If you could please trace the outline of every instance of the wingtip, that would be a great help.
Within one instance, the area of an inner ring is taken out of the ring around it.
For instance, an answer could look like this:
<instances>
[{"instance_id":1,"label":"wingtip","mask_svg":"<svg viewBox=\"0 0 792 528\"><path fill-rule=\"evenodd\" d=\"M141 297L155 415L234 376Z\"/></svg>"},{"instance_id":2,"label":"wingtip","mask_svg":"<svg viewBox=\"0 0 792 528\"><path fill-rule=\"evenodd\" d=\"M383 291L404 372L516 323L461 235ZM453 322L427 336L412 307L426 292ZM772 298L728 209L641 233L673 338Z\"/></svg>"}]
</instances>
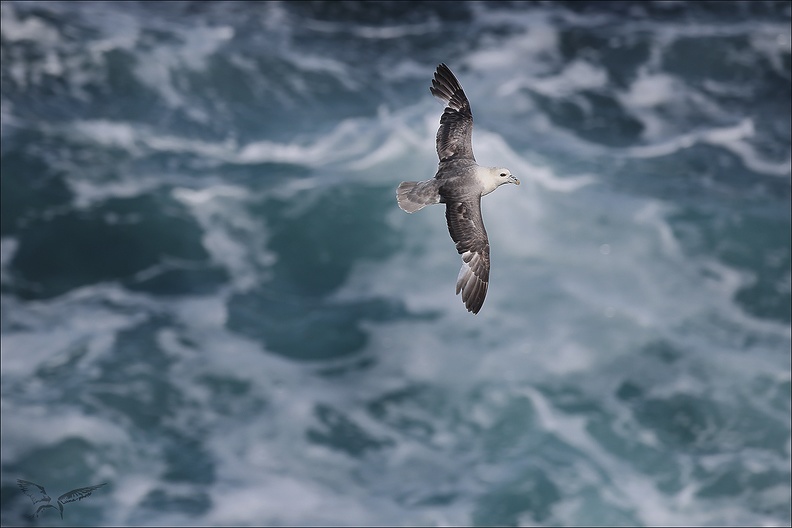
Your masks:
<instances>
[{"instance_id":1,"label":"wingtip","mask_svg":"<svg viewBox=\"0 0 792 528\"><path fill-rule=\"evenodd\" d=\"M465 302L466 309L474 315L478 314L481 309L483 305L484 300L477 297L478 296L474 296L468 299L470 302Z\"/></svg>"},{"instance_id":2,"label":"wingtip","mask_svg":"<svg viewBox=\"0 0 792 528\"><path fill-rule=\"evenodd\" d=\"M463 280L458 280L456 287L456 295L462 294L462 298L464 305L467 310L475 315L481 310L485 299L487 289L485 284L477 282L471 288L465 279L470 280L475 280L475 276L471 273L468 277L464 277ZM465 268L463 265L463 271Z\"/></svg>"},{"instance_id":3,"label":"wingtip","mask_svg":"<svg viewBox=\"0 0 792 528\"><path fill-rule=\"evenodd\" d=\"M478 291L475 295L471 296L470 301L470 306L466 305L466 309L475 315L479 313L479 312L483 306L484 299Z\"/></svg>"}]
</instances>

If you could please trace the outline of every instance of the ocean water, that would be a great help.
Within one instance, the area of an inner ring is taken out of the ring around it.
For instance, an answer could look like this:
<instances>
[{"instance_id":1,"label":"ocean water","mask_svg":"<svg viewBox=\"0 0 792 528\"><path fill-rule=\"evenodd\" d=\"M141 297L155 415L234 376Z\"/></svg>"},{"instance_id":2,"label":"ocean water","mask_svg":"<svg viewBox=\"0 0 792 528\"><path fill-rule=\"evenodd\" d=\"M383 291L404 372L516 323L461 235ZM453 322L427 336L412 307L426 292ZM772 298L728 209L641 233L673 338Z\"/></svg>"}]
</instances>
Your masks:
<instances>
[{"instance_id":1,"label":"ocean water","mask_svg":"<svg viewBox=\"0 0 792 528\"><path fill-rule=\"evenodd\" d=\"M2 77L0 277L2 365L0 463L3 525L561 526L790 525L790 196L790 2L509 3L425 2L2 2ZM479 163L509 167L524 185L502 187L482 201L492 250L491 285L483 310L472 316L453 292L460 261L446 228L442 205L409 216L397 208L394 191L401 180L429 179L437 169L434 137L442 110L427 88L440 61L456 72L471 102L476 124L472 141ZM16 478L42 484L53 501L67 490L108 482L89 497L33 518L36 506L16 485Z\"/></svg>"}]
</instances>

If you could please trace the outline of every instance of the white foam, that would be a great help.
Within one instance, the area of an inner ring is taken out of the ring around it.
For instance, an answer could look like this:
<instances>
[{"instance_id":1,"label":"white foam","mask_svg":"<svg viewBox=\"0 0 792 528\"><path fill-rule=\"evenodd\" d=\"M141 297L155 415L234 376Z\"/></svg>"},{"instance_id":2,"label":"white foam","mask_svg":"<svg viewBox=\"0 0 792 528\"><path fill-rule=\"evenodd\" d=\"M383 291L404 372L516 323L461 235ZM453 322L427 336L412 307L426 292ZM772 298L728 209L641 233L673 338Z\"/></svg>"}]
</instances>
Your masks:
<instances>
[{"instance_id":1,"label":"white foam","mask_svg":"<svg viewBox=\"0 0 792 528\"><path fill-rule=\"evenodd\" d=\"M406 152L421 153L417 157L430 158L434 152L434 143L431 129L437 126L436 122L430 121L428 117L423 120L424 127L420 131L410 127L407 122L412 113L410 108L395 115L382 105L378 110L377 120L380 126L388 131L388 135L379 145L375 144L371 151L363 155L359 159L350 161L345 165L353 170L364 171L379 165L393 165L393 161L404 160ZM405 175L404 180L411 179Z\"/></svg>"},{"instance_id":2,"label":"white foam","mask_svg":"<svg viewBox=\"0 0 792 528\"><path fill-rule=\"evenodd\" d=\"M601 88L607 84L608 80L607 74L603 69L583 60L578 59L568 63L560 73L556 75L534 79L530 84L531 88L546 96L555 98L568 97L576 92Z\"/></svg>"},{"instance_id":3,"label":"white foam","mask_svg":"<svg viewBox=\"0 0 792 528\"><path fill-rule=\"evenodd\" d=\"M763 160L747 140L755 136L753 119L747 118L732 126L706 128L698 131L679 135L669 140L656 144L626 148L622 151L627 156L637 158L649 158L666 156L701 143L709 144L722 147L736 155L750 169L761 174L776 176L786 176L790 174L792 163L789 158L784 162L776 163Z\"/></svg>"},{"instance_id":4,"label":"white foam","mask_svg":"<svg viewBox=\"0 0 792 528\"><path fill-rule=\"evenodd\" d=\"M546 71L549 65L556 65L559 61L559 30L548 19L547 14L540 11L517 13L513 12L484 9L475 4L471 4L472 9L478 12L477 19L483 27L491 26L502 30L503 25L508 25L517 30L501 35L496 39L485 39L483 47L470 50L465 57L465 63L474 69L484 73L502 71L522 71L535 72Z\"/></svg>"},{"instance_id":5,"label":"white foam","mask_svg":"<svg viewBox=\"0 0 792 528\"><path fill-rule=\"evenodd\" d=\"M136 63L136 75L145 84L160 94L168 104L174 107L184 108L190 116L199 121L204 122L210 118L202 110L187 104L180 90L173 82L174 77L173 73L180 70L190 70L199 71L205 68L207 59L219 49L226 42L234 37L234 29L228 26L204 27L191 27L181 32L183 43L172 45L159 45L146 55L140 57Z\"/></svg>"},{"instance_id":6,"label":"white foam","mask_svg":"<svg viewBox=\"0 0 792 528\"><path fill-rule=\"evenodd\" d=\"M481 165L495 165L482 160L498 160L496 164L506 166L522 181L523 179L536 183L549 190L565 193L574 192L597 181L594 175L588 174L567 176L562 178L555 174L550 167L534 165L523 158L510 147L501 135L485 130L477 130L474 139L474 149Z\"/></svg>"},{"instance_id":7,"label":"white foam","mask_svg":"<svg viewBox=\"0 0 792 528\"><path fill-rule=\"evenodd\" d=\"M176 188L172 191L175 198L187 205L204 230L202 242L214 261L221 264L228 270L235 289L239 291L247 290L259 283L262 278L259 268L266 268L274 262L275 256L266 247L268 238L266 228L260 221L247 212L245 205L256 197L244 188L230 185L215 185L198 190L183 188Z\"/></svg>"},{"instance_id":8,"label":"white foam","mask_svg":"<svg viewBox=\"0 0 792 528\"><path fill-rule=\"evenodd\" d=\"M61 406L48 406L37 404L20 406L18 401L12 401L4 395L1 406L3 411L2 440L1 458L4 464L9 464L27 455L30 450L52 446L71 438L83 438L90 442L98 449L110 446L129 443L130 439L126 431L120 426L100 417L82 413L75 409Z\"/></svg>"},{"instance_id":9,"label":"white foam","mask_svg":"<svg viewBox=\"0 0 792 528\"><path fill-rule=\"evenodd\" d=\"M678 96L679 92L682 88L679 81L670 75L661 73L639 75L626 92L618 93L619 100L628 107L637 108L651 108L675 100Z\"/></svg>"},{"instance_id":10,"label":"white foam","mask_svg":"<svg viewBox=\"0 0 792 528\"><path fill-rule=\"evenodd\" d=\"M656 230L662 247L667 254L676 257L682 257L682 251L678 242L669 224L666 219L672 210L669 206L660 202L648 202L633 215L633 220L639 224L647 225Z\"/></svg>"},{"instance_id":11,"label":"white foam","mask_svg":"<svg viewBox=\"0 0 792 528\"><path fill-rule=\"evenodd\" d=\"M305 28L322 33L351 35L362 38L374 40L389 40L431 33L439 29L440 23L435 19L430 19L423 23L414 24L369 26L362 24L351 25L344 23L338 23L308 18L303 18L300 22Z\"/></svg>"},{"instance_id":12,"label":"white foam","mask_svg":"<svg viewBox=\"0 0 792 528\"><path fill-rule=\"evenodd\" d=\"M148 127L104 120L82 120L74 122L70 127L88 140L104 145L122 147L135 156L146 154L146 149L155 151L192 153L206 158L230 163L255 164L268 162L293 164L312 167L324 167L345 161L358 162L366 154L370 154L377 139L366 133L372 125L368 120L348 119L340 122L336 128L329 133L309 141L283 143L266 140L255 141L241 146L231 139L217 142L211 142L158 133Z\"/></svg>"},{"instance_id":13,"label":"white foam","mask_svg":"<svg viewBox=\"0 0 792 528\"><path fill-rule=\"evenodd\" d=\"M27 16L24 21L18 18L16 9L12 3L4 2L0 8L2 15L0 23L0 30L4 39L11 42L26 41L30 41L49 46L58 44L61 39L58 31L44 20L38 17L32 16Z\"/></svg>"},{"instance_id":14,"label":"white foam","mask_svg":"<svg viewBox=\"0 0 792 528\"><path fill-rule=\"evenodd\" d=\"M765 161L757 152L755 148L741 138L734 138L729 136L711 135L705 137L705 141L711 144L723 147L740 158L746 167L757 173L774 176L789 176L792 172L792 158L788 157L786 161L778 162Z\"/></svg>"},{"instance_id":15,"label":"white foam","mask_svg":"<svg viewBox=\"0 0 792 528\"><path fill-rule=\"evenodd\" d=\"M136 148L139 140L139 133L136 128L129 123L125 122L118 122L99 119L101 120L83 120L74 122L69 126L72 130L101 145L120 147L133 152Z\"/></svg>"}]
</instances>

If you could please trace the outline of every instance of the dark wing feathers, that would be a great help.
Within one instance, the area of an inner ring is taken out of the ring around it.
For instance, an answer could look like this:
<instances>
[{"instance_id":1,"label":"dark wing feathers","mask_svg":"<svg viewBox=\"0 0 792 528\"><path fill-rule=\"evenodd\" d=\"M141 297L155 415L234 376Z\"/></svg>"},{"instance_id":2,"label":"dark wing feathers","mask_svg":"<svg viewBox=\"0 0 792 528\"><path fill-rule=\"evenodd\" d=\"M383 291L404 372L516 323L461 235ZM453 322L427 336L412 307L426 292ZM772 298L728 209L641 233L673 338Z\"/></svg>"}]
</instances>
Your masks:
<instances>
[{"instance_id":1,"label":"dark wing feathers","mask_svg":"<svg viewBox=\"0 0 792 528\"><path fill-rule=\"evenodd\" d=\"M98 485L80 488L75 489L65 493L58 498L58 502L62 504L66 504L72 502L81 500L91 495L93 491L101 487L106 485L108 483L103 483Z\"/></svg>"},{"instance_id":2,"label":"dark wing feathers","mask_svg":"<svg viewBox=\"0 0 792 528\"><path fill-rule=\"evenodd\" d=\"M490 248L480 209L480 196L474 201L452 202L446 203L446 216L449 232L463 261L456 285L456 294L460 293L467 309L475 314L481 309L487 292L490 266Z\"/></svg>"},{"instance_id":3,"label":"dark wing feathers","mask_svg":"<svg viewBox=\"0 0 792 528\"><path fill-rule=\"evenodd\" d=\"M440 64L435 73L430 90L432 94L445 102L446 106L440 120L440 126L437 132L436 139L437 150L440 161L448 161L454 159L470 159L475 161L472 150L472 137L473 119L469 102L459 82L445 64Z\"/></svg>"},{"instance_id":4,"label":"dark wing feathers","mask_svg":"<svg viewBox=\"0 0 792 528\"><path fill-rule=\"evenodd\" d=\"M17 479L17 483L23 493L30 497L34 504L41 502L48 502L52 499L47 494L43 486L21 479Z\"/></svg>"}]
</instances>

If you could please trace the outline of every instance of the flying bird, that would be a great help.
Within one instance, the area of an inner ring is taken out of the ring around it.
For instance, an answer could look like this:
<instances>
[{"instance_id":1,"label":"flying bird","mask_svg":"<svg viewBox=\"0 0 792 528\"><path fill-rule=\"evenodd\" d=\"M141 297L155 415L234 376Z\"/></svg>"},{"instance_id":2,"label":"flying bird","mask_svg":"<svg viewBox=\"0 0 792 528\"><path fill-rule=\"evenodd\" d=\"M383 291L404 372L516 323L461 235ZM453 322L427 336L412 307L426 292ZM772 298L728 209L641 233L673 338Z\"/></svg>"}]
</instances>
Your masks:
<instances>
[{"instance_id":1,"label":"flying bird","mask_svg":"<svg viewBox=\"0 0 792 528\"><path fill-rule=\"evenodd\" d=\"M410 214L428 205L446 203L446 218L449 232L463 261L456 283L456 294L460 294L468 311L477 314L482 307L488 288L490 265L490 247L481 212L481 197L490 193L501 185L508 183L520 184L519 180L506 168L496 167L484 167L477 164L472 149L473 118L469 102L459 82L447 66L442 63L435 70L430 93L445 103L445 107L436 136L436 147L439 159L438 170L433 179L420 182L402 182L397 189L398 207Z\"/></svg>"},{"instance_id":2,"label":"flying bird","mask_svg":"<svg viewBox=\"0 0 792 528\"><path fill-rule=\"evenodd\" d=\"M44 487L34 483L17 478L17 483L21 490L32 500L34 505L40 502L47 503L38 507L34 517L38 517L41 511L48 508L58 509L60 513L61 519L63 519L63 508L65 504L72 502L81 500L91 495L93 491L107 484L103 483L98 485L74 489L59 496L57 500L57 508L53 505L49 503L51 499L47 494Z\"/></svg>"}]
</instances>

